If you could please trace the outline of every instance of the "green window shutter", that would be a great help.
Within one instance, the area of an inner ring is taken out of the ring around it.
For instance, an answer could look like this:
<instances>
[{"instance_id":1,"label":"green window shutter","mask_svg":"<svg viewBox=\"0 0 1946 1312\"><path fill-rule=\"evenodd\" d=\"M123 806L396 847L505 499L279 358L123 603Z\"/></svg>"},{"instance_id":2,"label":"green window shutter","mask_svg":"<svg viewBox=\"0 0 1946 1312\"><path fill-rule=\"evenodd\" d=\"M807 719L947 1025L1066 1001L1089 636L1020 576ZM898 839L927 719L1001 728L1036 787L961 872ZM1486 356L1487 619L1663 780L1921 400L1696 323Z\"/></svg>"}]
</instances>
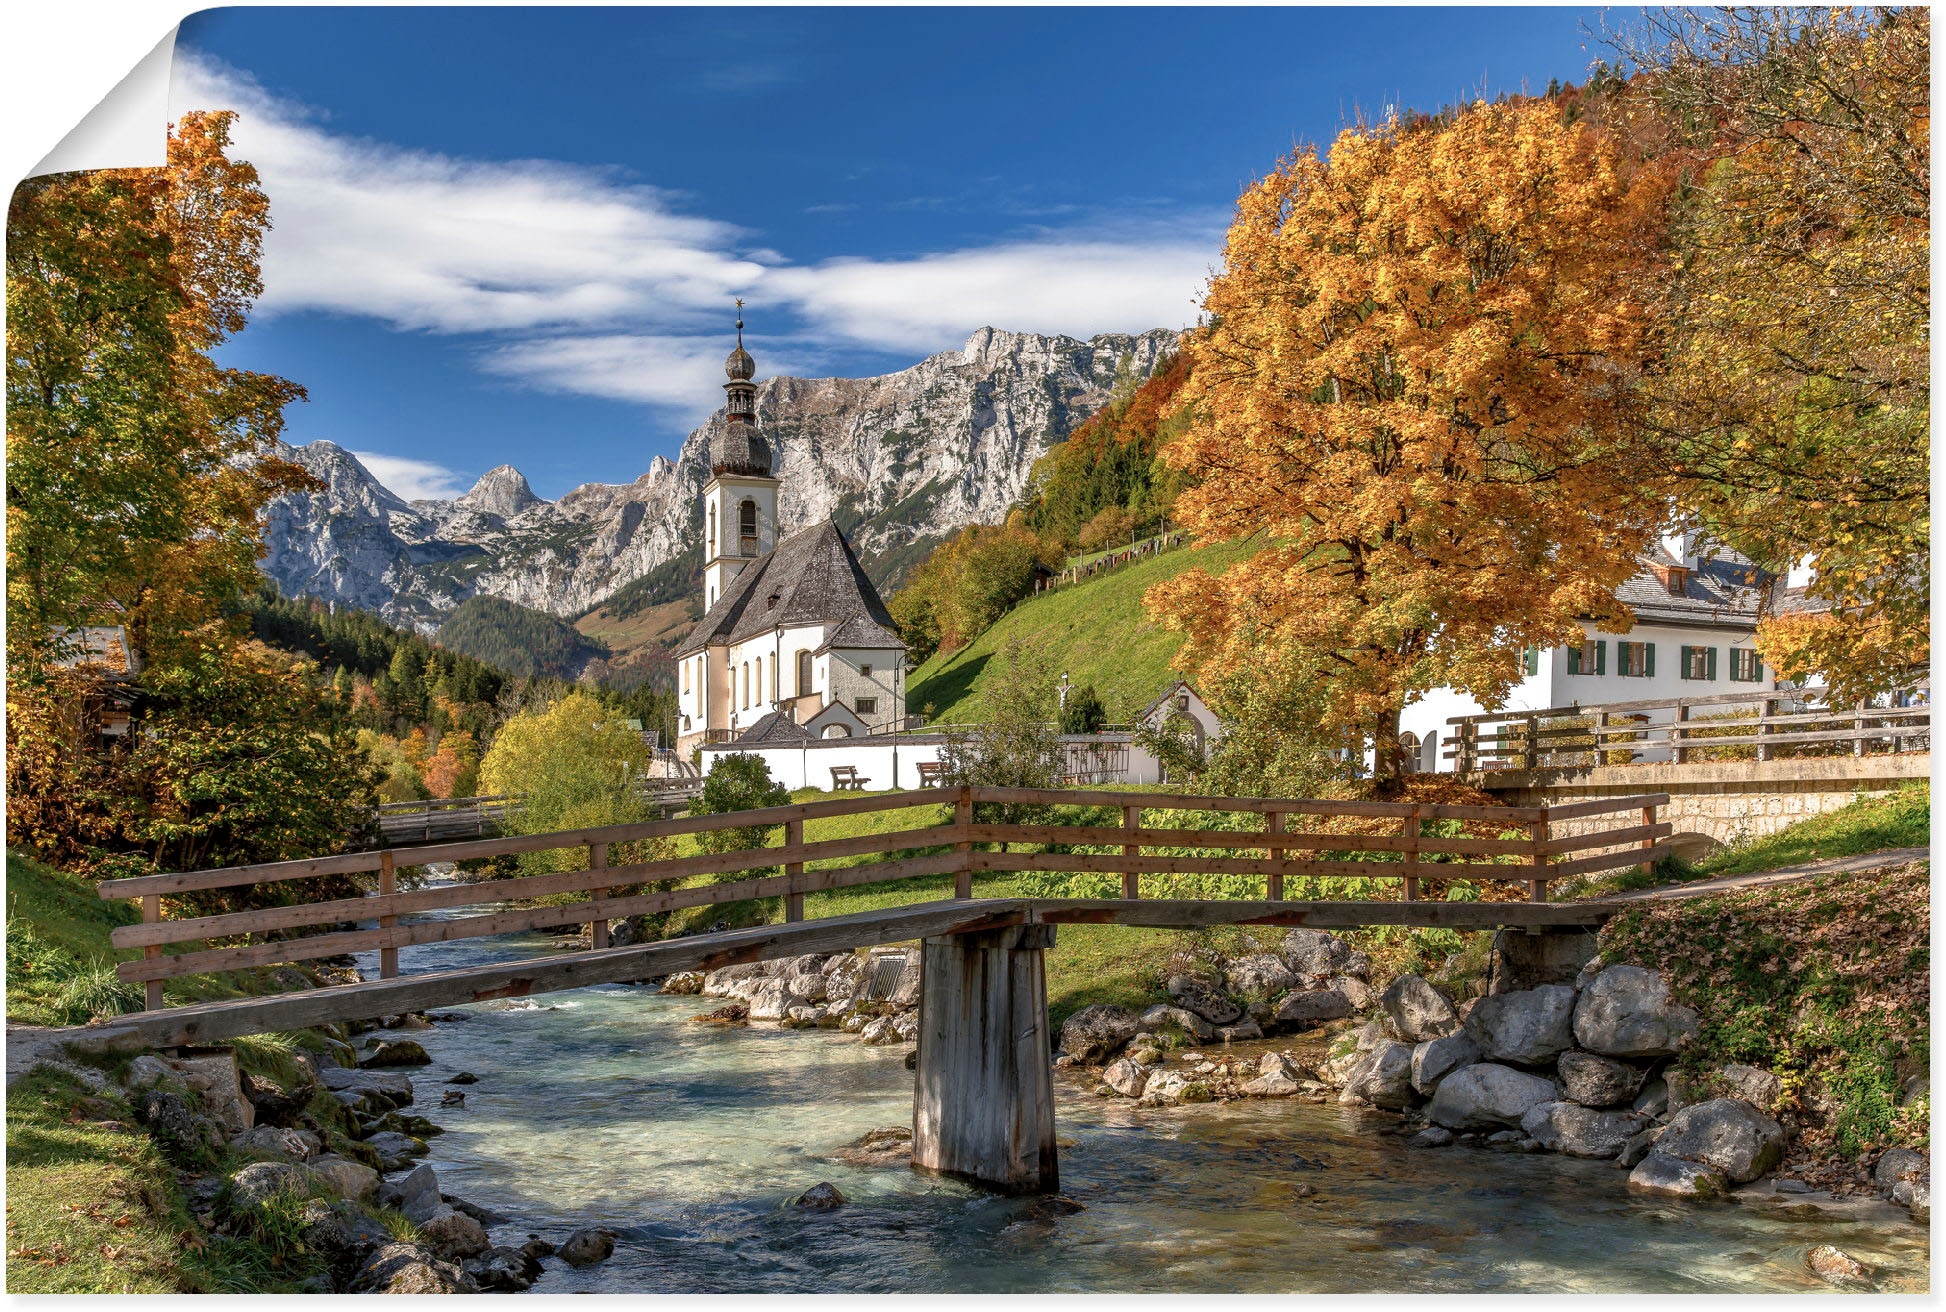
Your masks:
<instances>
[{"instance_id":1,"label":"green window shutter","mask_svg":"<svg viewBox=\"0 0 1946 1312\"><path fill-rule=\"evenodd\" d=\"M1606 640L1598 640L1595 644L1596 653L1595 670L1596 675L1605 674Z\"/></svg>"},{"instance_id":2,"label":"green window shutter","mask_svg":"<svg viewBox=\"0 0 1946 1312\"><path fill-rule=\"evenodd\" d=\"M1691 654L1695 648L1685 645L1680 648L1679 674L1682 679L1687 680L1691 678Z\"/></svg>"},{"instance_id":3,"label":"green window shutter","mask_svg":"<svg viewBox=\"0 0 1946 1312\"><path fill-rule=\"evenodd\" d=\"M1712 646L1706 649L1706 672L1705 677L1712 682L1717 679L1717 649Z\"/></svg>"},{"instance_id":4,"label":"green window shutter","mask_svg":"<svg viewBox=\"0 0 1946 1312\"><path fill-rule=\"evenodd\" d=\"M1523 667L1526 674L1530 676L1537 675L1539 671L1540 650L1536 647L1527 647L1523 653Z\"/></svg>"},{"instance_id":5,"label":"green window shutter","mask_svg":"<svg viewBox=\"0 0 1946 1312\"><path fill-rule=\"evenodd\" d=\"M1643 650L1643 673L1645 677L1653 677L1655 672L1655 644L1651 642L1642 643Z\"/></svg>"},{"instance_id":6,"label":"green window shutter","mask_svg":"<svg viewBox=\"0 0 1946 1312\"><path fill-rule=\"evenodd\" d=\"M1568 648L1567 654L1568 658L1568 673L1572 675L1579 675L1583 673L1583 648L1580 644Z\"/></svg>"}]
</instances>

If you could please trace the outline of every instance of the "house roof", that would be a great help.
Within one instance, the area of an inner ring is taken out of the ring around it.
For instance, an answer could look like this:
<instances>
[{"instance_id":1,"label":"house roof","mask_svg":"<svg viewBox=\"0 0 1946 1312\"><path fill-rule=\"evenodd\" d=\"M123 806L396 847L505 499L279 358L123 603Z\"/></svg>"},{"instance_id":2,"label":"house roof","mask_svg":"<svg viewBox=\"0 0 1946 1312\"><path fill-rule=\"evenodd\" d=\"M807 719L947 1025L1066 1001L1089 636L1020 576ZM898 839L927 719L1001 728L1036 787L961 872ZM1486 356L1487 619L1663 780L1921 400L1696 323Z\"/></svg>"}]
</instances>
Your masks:
<instances>
[{"instance_id":1,"label":"house roof","mask_svg":"<svg viewBox=\"0 0 1946 1312\"><path fill-rule=\"evenodd\" d=\"M1201 696L1187 680L1178 679L1172 683L1135 718L1138 723L1145 722L1160 708L1173 699L1179 691L1187 691L1201 702Z\"/></svg>"},{"instance_id":2,"label":"house roof","mask_svg":"<svg viewBox=\"0 0 1946 1312\"><path fill-rule=\"evenodd\" d=\"M844 535L830 519L788 537L769 552L746 565L675 652L679 658L711 646L737 642L780 627L827 625L842 631L853 618L863 619L889 638L896 628L881 598L863 570ZM904 648L896 639L883 645Z\"/></svg>"},{"instance_id":3,"label":"house roof","mask_svg":"<svg viewBox=\"0 0 1946 1312\"><path fill-rule=\"evenodd\" d=\"M741 746L798 744L814 740L814 735L793 721L781 711L774 711L759 720L735 740L736 745Z\"/></svg>"},{"instance_id":4,"label":"house roof","mask_svg":"<svg viewBox=\"0 0 1946 1312\"><path fill-rule=\"evenodd\" d=\"M140 670L140 663L129 641L126 628L120 625L91 625L74 628L53 625L51 632L63 653L52 662L58 667L91 669L107 680L114 681L130 679Z\"/></svg>"},{"instance_id":5,"label":"house roof","mask_svg":"<svg viewBox=\"0 0 1946 1312\"><path fill-rule=\"evenodd\" d=\"M1638 623L1755 628L1774 578L1741 554L1724 548L1686 568L1680 593L1672 593L1656 568L1683 567L1683 563L1659 548L1643 557L1638 571L1618 588L1615 596L1631 608Z\"/></svg>"},{"instance_id":6,"label":"house roof","mask_svg":"<svg viewBox=\"0 0 1946 1312\"><path fill-rule=\"evenodd\" d=\"M850 616L830 634L817 654L836 648L878 650L905 650L905 645L898 635L882 626L866 614L862 612Z\"/></svg>"}]
</instances>

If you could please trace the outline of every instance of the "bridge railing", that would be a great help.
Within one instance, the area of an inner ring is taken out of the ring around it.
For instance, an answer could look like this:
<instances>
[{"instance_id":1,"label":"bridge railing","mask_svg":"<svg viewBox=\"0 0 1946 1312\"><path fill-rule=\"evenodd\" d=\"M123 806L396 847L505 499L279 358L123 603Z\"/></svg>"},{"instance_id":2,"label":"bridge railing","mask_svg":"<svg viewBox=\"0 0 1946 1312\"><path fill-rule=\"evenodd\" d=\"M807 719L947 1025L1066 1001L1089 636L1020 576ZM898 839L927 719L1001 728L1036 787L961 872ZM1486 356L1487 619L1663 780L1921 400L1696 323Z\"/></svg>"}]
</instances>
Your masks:
<instances>
[{"instance_id":1,"label":"bridge railing","mask_svg":"<svg viewBox=\"0 0 1946 1312\"><path fill-rule=\"evenodd\" d=\"M1922 750L1930 746L1930 705L1925 703L1887 706L1825 704L1825 689L1813 687L1485 713L1448 718L1453 731L1443 753L1457 771L1564 768L1625 763L1647 756L1679 764L1713 760L1843 755Z\"/></svg>"},{"instance_id":2,"label":"bridge railing","mask_svg":"<svg viewBox=\"0 0 1946 1312\"><path fill-rule=\"evenodd\" d=\"M113 930L113 946L143 953L116 966L119 978L144 984L149 1009L161 1007L163 980L377 950L383 979L397 976L400 948L565 925L589 924L594 948L607 947L610 920L753 899L783 897L786 921L802 920L806 893L951 873L957 898L972 897L975 873L1037 870L1119 874L1124 898L1138 898L1144 874L1214 874L1262 878L1269 900L1282 901L1288 877L1345 876L1400 880L1402 898L1416 901L1423 877L1524 882L1533 901L1545 901L1550 880L1652 863L1666 855L1671 826L1655 819L1666 793L1544 808L1197 796L1101 790L958 787L862 796L607 827L350 853L312 859L105 881L97 887L101 898L138 900L143 922ZM361 895L165 920L163 900L193 893L336 876L375 876L375 888ZM575 848L585 852L586 869L399 889L401 868ZM611 864L611 852L620 844L759 827L782 827L782 844ZM936 811L950 805L950 819L879 833L806 841L807 821L924 807ZM1120 825L975 823L976 804L1113 807L1121 812ZM1155 810L1256 813L1260 830L1167 828L1144 823ZM1555 822L1605 815L1639 816L1639 823L1557 837L1549 832ZM1449 820L1495 825L1498 838L1434 836L1426 823ZM1308 818L1394 822L1388 834L1298 827ZM1005 850L1019 842L1044 847L1108 846L1109 853ZM405 916L475 906L480 913L425 921ZM1156 848L1217 849L1219 856L1147 852ZM579 895L569 904L508 906L559 895ZM864 856L880 858L860 864L811 868L814 863ZM740 873L750 877L697 886L684 881Z\"/></svg>"}]
</instances>

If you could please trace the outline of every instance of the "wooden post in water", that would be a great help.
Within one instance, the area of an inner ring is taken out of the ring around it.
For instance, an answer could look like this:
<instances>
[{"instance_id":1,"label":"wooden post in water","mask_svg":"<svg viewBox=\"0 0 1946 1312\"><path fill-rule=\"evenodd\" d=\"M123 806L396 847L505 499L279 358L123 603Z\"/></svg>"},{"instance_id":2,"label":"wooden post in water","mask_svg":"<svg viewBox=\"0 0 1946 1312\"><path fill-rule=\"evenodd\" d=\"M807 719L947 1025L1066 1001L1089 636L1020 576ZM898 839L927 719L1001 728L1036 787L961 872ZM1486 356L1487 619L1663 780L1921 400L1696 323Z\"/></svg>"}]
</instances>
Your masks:
<instances>
[{"instance_id":1,"label":"wooden post in water","mask_svg":"<svg viewBox=\"0 0 1946 1312\"><path fill-rule=\"evenodd\" d=\"M804 894L798 887L804 872L804 862L787 862L784 867L785 873L791 884L791 890L786 893L784 901L786 923L798 922L804 920ZM804 825L801 819L786 822L784 842L788 846L802 845Z\"/></svg>"},{"instance_id":2,"label":"wooden post in water","mask_svg":"<svg viewBox=\"0 0 1946 1312\"><path fill-rule=\"evenodd\" d=\"M380 854L379 896L384 897L398 892L394 856L389 849ZM380 953L380 978L395 978L398 974L398 951L396 947L382 946ZM381 931L396 928L397 916L380 915L378 923Z\"/></svg>"},{"instance_id":3,"label":"wooden post in water","mask_svg":"<svg viewBox=\"0 0 1946 1312\"><path fill-rule=\"evenodd\" d=\"M1014 1195L1058 1190L1051 1052L1043 952L1053 941L1052 925L1028 924L995 930L923 939L917 1075L914 1096L912 1165Z\"/></svg>"},{"instance_id":4,"label":"wooden post in water","mask_svg":"<svg viewBox=\"0 0 1946 1312\"><path fill-rule=\"evenodd\" d=\"M1284 891L1283 884L1284 876L1281 870L1271 870L1266 877L1266 896L1269 901L1283 901ZM1285 812L1273 811L1266 812L1265 819L1266 832L1272 836L1284 832ZM1273 838L1268 847L1267 856L1270 863L1274 866L1280 861L1285 850Z\"/></svg>"},{"instance_id":5,"label":"wooden post in water","mask_svg":"<svg viewBox=\"0 0 1946 1312\"><path fill-rule=\"evenodd\" d=\"M162 979L145 981L145 1009L150 1010L160 1010L164 1004ZM145 895L141 900L142 920L144 924L160 923L160 894ZM144 959L158 959L164 954L161 946L143 947Z\"/></svg>"},{"instance_id":6,"label":"wooden post in water","mask_svg":"<svg viewBox=\"0 0 1946 1312\"><path fill-rule=\"evenodd\" d=\"M591 950L602 950L609 946L609 924L606 915L597 915L590 919ZM607 869L609 845L603 841L589 844L589 869L593 871ZM589 899L592 903L607 899L610 889L606 886L589 889Z\"/></svg>"},{"instance_id":7,"label":"wooden post in water","mask_svg":"<svg viewBox=\"0 0 1946 1312\"><path fill-rule=\"evenodd\" d=\"M1139 875L1133 868L1121 871L1122 896L1127 899L1139 898ZM1141 807L1137 806L1124 806L1123 811L1123 828L1131 831L1140 828ZM1133 843L1123 843L1122 856L1131 858L1139 856L1140 846Z\"/></svg>"}]
</instances>

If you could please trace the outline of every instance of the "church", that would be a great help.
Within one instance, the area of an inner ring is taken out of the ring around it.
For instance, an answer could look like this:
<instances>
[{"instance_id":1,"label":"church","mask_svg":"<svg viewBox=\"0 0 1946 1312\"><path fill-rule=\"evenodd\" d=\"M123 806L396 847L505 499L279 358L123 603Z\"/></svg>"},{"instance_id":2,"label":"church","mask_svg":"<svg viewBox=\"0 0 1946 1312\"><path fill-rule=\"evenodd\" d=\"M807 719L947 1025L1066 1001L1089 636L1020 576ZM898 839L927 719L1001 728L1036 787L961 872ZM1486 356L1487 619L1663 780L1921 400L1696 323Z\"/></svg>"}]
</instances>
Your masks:
<instances>
[{"instance_id":1,"label":"church","mask_svg":"<svg viewBox=\"0 0 1946 1312\"><path fill-rule=\"evenodd\" d=\"M757 425L755 361L743 347L740 302L736 346L726 360L726 423L711 449L711 476L703 491L704 616L678 650L678 751L685 755L698 746L732 741L777 744L889 733L903 726L907 651L885 606L842 531L829 519L778 540L780 481L773 472L774 454Z\"/></svg>"}]
</instances>

